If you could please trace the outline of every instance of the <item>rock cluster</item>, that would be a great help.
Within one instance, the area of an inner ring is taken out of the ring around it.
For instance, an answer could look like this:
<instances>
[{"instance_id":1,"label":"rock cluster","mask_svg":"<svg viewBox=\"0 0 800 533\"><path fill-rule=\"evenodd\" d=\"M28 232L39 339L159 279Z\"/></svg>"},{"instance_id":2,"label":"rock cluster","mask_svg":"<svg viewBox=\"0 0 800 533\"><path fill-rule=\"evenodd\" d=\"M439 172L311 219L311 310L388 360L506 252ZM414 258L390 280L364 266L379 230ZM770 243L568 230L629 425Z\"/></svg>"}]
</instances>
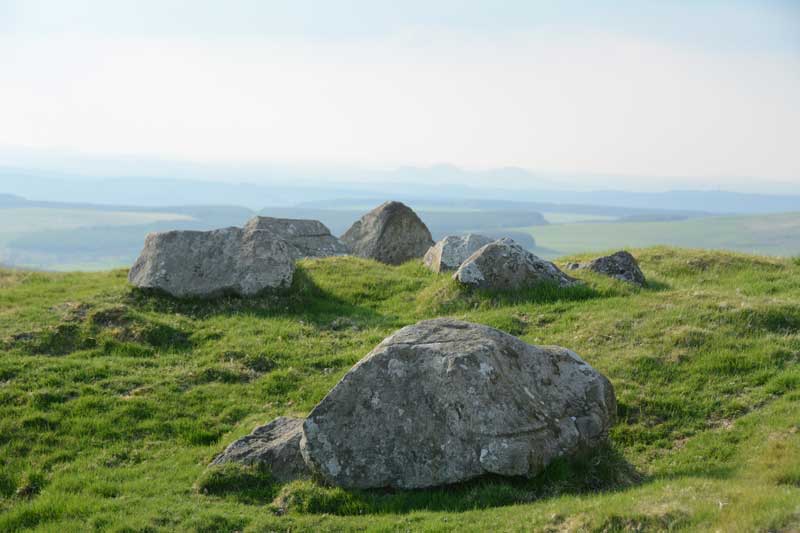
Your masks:
<instances>
[{"instance_id":1,"label":"rock cluster","mask_svg":"<svg viewBox=\"0 0 800 533\"><path fill-rule=\"evenodd\" d=\"M414 211L401 202L386 202L366 214L352 225L340 238L354 255L372 259L392 265L397 265L413 259L421 258L433 243L430 232Z\"/></svg>"},{"instance_id":2,"label":"rock cluster","mask_svg":"<svg viewBox=\"0 0 800 533\"><path fill-rule=\"evenodd\" d=\"M498 290L514 290L529 287L543 282L552 283L562 287L574 285L577 281L564 273L553 264L538 257L520 246L510 239L504 238L483 246L464 261L452 277L461 283L476 288Z\"/></svg>"},{"instance_id":3,"label":"rock cluster","mask_svg":"<svg viewBox=\"0 0 800 533\"><path fill-rule=\"evenodd\" d=\"M267 217L254 217L242 228L233 227L208 231L173 231L148 235L143 250L128 274L130 283L140 288L161 290L177 297L211 298L228 293L244 296L252 296L267 290L283 289L291 285L295 259L341 255L349 253L391 264L399 264L414 258L420 258L433 243L428 228L410 208L400 202L386 202L363 216L338 240L325 225L316 220L286 219Z\"/></svg>"},{"instance_id":4,"label":"rock cluster","mask_svg":"<svg viewBox=\"0 0 800 533\"><path fill-rule=\"evenodd\" d=\"M596 258L586 263L571 263L566 266L568 270L586 269L624 281L641 287L646 284L646 280L635 258L628 251L619 251L611 255Z\"/></svg>"},{"instance_id":5,"label":"rock cluster","mask_svg":"<svg viewBox=\"0 0 800 533\"><path fill-rule=\"evenodd\" d=\"M604 441L615 418L616 402L612 384L573 352L563 348L533 346L490 327L449 319L434 319L403 328L383 341L345 375L303 422L279 419L228 447L215 463L236 460L265 462L277 470L280 479L307 476L309 471L334 485L350 488L421 488L463 481L488 473L515 476L535 476L557 457L571 457L590 450ZM298 451L308 471L297 465ZM286 468L287 461L276 457L290 457L292 467Z\"/></svg>"},{"instance_id":6,"label":"rock cluster","mask_svg":"<svg viewBox=\"0 0 800 533\"><path fill-rule=\"evenodd\" d=\"M615 393L609 381L574 353L564 348L533 346L503 332L485 326L449 319L433 319L405 327L388 337L354 366L305 419L280 417L228 446L212 463L265 463L279 482L314 476L338 486L349 488L421 488L460 482L489 473L512 476L534 476L558 457L572 457L595 448L606 439L616 413ZM129 273L129 281L138 287L161 290L178 297L212 297L226 292L246 296L291 286L296 259L352 253L392 265L424 256L424 263L435 272L456 270L452 276L462 284L485 289L515 290L546 282L564 287L578 282L508 238L494 240L479 235L449 236L434 245L427 227L411 209L399 202L387 202L363 216L339 240L319 221L256 217L243 226L207 231L176 231L149 234L142 252ZM629 274L628 259L617 254L591 262L587 267L619 277Z\"/></svg>"},{"instance_id":7,"label":"rock cluster","mask_svg":"<svg viewBox=\"0 0 800 533\"><path fill-rule=\"evenodd\" d=\"M129 282L140 288L161 290L175 297L189 297L210 298L228 293L243 296L253 296L265 291L285 289L291 285L295 268L294 261L301 258L347 254L347 249L320 221L254 217L242 228L233 227L207 231L173 231L148 234L143 250L129 273Z\"/></svg>"}]
</instances>

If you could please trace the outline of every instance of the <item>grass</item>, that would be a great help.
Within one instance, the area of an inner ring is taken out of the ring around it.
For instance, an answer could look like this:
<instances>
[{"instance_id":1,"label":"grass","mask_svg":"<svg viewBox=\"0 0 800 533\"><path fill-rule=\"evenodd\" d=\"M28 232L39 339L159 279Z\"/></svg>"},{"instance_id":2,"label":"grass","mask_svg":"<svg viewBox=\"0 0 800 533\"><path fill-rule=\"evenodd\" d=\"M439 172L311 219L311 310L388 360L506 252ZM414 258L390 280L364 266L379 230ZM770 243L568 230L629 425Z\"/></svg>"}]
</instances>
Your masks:
<instances>
[{"instance_id":1,"label":"grass","mask_svg":"<svg viewBox=\"0 0 800 533\"><path fill-rule=\"evenodd\" d=\"M285 295L201 302L143 294L127 286L125 271L61 274L0 270L0 531L240 531L441 530L641 531L650 530L791 531L800 528L800 271L799 261L715 252L654 248L635 251L651 284L641 290L580 270L587 286L566 291L545 287L509 295L464 291L445 276L435 276L416 264L391 267L351 257L301 262L292 290ZM612 380L619 400L619 418L608 448L574 463L558 462L533 480L487 477L457 486L422 491L346 491L307 481L278 485L265 469L233 467L206 469L210 460L229 443L277 415L305 415L354 363L391 332L411 322L446 314L497 327L533 343L562 345L573 349Z\"/></svg>"},{"instance_id":2,"label":"grass","mask_svg":"<svg viewBox=\"0 0 800 533\"><path fill-rule=\"evenodd\" d=\"M786 213L773 215L712 217L675 221L653 222L620 222L553 224L549 226L535 226L523 229L533 235L539 248L547 251L544 255L552 257L585 252L589 250L631 248L659 245L665 245L694 248L721 249L778 256L793 256L800 253L800 213Z\"/></svg>"}]
</instances>

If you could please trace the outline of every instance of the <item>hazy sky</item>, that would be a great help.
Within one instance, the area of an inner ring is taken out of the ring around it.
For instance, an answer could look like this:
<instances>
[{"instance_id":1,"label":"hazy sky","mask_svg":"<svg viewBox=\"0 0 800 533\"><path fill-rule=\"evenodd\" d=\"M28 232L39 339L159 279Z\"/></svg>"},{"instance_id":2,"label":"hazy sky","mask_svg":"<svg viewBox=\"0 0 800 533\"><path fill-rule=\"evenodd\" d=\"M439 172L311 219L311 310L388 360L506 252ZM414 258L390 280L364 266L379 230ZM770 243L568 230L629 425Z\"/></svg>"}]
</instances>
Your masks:
<instances>
[{"instance_id":1,"label":"hazy sky","mask_svg":"<svg viewBox=\"0 0 800 533\"><path fill-rule=\"evenodd\" d=\"M445 162L475 169L509 165L550 172L697 177L697 186L748 176L800 184L800 3L796 0L616 0L612 1L458 0L184 0L0 0L0 146L81 152L87 154L136 154L201 161L258 161L345 164L385 167Z\"/></svg>"}]
</instances>

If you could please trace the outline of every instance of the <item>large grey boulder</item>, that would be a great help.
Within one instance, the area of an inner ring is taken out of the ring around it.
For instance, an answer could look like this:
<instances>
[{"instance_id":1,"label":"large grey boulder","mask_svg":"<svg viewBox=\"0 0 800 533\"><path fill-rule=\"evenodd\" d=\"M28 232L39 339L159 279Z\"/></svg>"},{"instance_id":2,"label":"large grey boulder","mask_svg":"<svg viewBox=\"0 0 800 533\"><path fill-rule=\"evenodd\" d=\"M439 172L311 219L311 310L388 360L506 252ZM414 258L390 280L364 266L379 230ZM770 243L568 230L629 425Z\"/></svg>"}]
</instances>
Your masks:
<instances>
[{"instance_id":1,"label":"large grey boulder","mask_svg":"<svg viewBox=\"0 0 800 533\"><path fill-rule=\"evenodd\" d=\"M567 269L573 270L582 269L586 269L624 281L641 287L645 285L646 280L635 258L628 251L619 251L611 255L596 258L586 263L571 263L567 265Z\"/></svg>"},{"instance_id":2,"label":"large grey boulder","mask_svg":"<svg viewBox=\"0 0 800 533\"><path fill-rule=\"evenodd\" d=\"M563 287L569 286L579 282L558 269L555 265L538 257L520 246L511 239L504 238L485 245L465 260L452 277L463 284L478 288L497 290L513 290L528 287L545 282L554 283Z\"/></svg>"},{"instance_id":3,"label":"large grey boulder","mask_svg":"<svg viewBox=\"0 0 800 533\"><path fill-rule=\"evenodd\" d=\"M535 347L493 328L450 319L427 320L397 331L356 364L313 410L305 421L301 452L311 470L330 483L349 488L393 487L420 488L464 481L486 473L514 476L534 476L557 457L568 457L588 451L604 442L615 418L616 402L611 383L574 353L561 347Z\"/></svg>"},{"instance_id":4,"label":"large grey boulder","mask_svg":"<svg viewBox=\"0 0 800 533\"><path fill-rule=\"evenodd\" d=\"M211 231L172 231L149 234L145 240L144 248L129 273L129 282L140 288L162 290L176 297L193 297L208 298L227 293L249 296L255 295L263 291L288 288L291 284L295 267L288 244L267 231L230 227Z\"/></svg>"},{"instance_id":5,"label":"large grey boulder","mask_svg":"<svg viewBox=\"0 0 800 533\"><path fill-rule=\"evenodd\" d=\"M455 235L446 236L429 249L422 260L426 267L435 272L439 272L451 270L455 270L470 256L480 248L494 240L486 236L474 234L462 235Z\"/></svg>"},{"instance_id":6,"label":"large grey boulder","mask_svg":"<svg viewBox=\"0 0 800 533\"><path fill-rule=\"evenodd\" d=\"M344 255L348 253L347 247L337 238L332 235L327 227L317 220L295 219L288 219L258 216L253 218L245 225L245 230L250 229L268 231L274 234L276 238L286 241L289 246L290 253L294 259L313 257L324 257L340 255Z\"/></svg>"},{"instance_id":7,"label":"large grey boulder","mask_svg":"<svg viewBox=\"0 0 800 533\"><path fill-rule=\"evenodd\" d=\"M412 259L421 258L433 243L430 231L414 212L407 206L399 202L386 202L365 215L348 229L341 239L354 255L377 260L389 264L397 265Z\"/></svg>"},{"instance_id":8,"label":"large grey boulder","mask_svg":"<svg viewBox=\"0 0 800 533\"><path fill-rule=\"evenodd\" d=\"M279 417L265 425L258 427L250 434L232 443L212 461L211 465L221 465L226 463L255 464L262 464L268 466L273 477L280 482L286 482L309 477L310 473L300 452L300 443L302 435L303 419L298 419L286 417Z\"/></svg>"}]
</instances>

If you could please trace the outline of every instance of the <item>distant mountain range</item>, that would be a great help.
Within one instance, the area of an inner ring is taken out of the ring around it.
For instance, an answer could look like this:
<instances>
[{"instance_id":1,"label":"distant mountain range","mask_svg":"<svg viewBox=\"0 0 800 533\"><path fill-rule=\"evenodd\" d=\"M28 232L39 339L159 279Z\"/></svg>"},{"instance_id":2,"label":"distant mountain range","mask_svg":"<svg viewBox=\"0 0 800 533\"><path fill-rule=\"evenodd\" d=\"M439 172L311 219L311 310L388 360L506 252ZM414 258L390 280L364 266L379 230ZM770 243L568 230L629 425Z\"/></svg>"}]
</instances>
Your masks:
<instances>
[{"instance_id":1,"label":"distant mountain range","mask_svg":"<svg viewBox=\"0 0 800 533\"><path fill-rule=\"evenodd\" d=\"M121 206L157 207L197 205L235 205L257 210L266 207L287 207L296 206L326 208L359 205L374 205L386 199L396 199L418 205L466 208L472 202L480 202L484 209L487 202L496 201L502 210L514 206L542 211L597 212L592 208L621 208L611 213L617 216L637 216L659 212L672 215L729 214L761 214L800 211L800 195L774 195L719 191L682 190L652 193L608 190L590 191L561 190L539 176L521 169L511 168L473 172L446 165L425 168L405 167L390 171L360 172L349 181L338 172L329 180L314 174L299 174L294 179L271 177L269 185L259 181L258 174L237 170L232 175L249 176L252 181L211 181L218 174L195 172L204 179L185 177L191 173L182 172L181 177L90 177L24 168L0 167L0 202L6 205L15 201L13 194L38 202L56 202L80 205L97 204ZM528 177L531 186L522 187ZM498 184L491 187L486 182Z\"/></svg>"}]
</instances>

